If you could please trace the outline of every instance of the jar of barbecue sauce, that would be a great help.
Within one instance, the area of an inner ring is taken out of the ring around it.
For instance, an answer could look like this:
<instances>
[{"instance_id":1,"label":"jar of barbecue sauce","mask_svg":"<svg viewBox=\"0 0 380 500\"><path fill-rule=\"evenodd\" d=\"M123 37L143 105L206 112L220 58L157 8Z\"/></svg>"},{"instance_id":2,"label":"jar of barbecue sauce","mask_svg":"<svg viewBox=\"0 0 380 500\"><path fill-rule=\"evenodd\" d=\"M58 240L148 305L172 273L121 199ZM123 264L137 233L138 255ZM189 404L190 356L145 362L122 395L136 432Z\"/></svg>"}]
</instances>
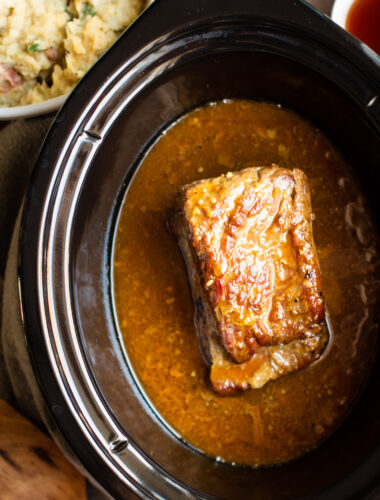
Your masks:
<instances>
[{"instance_id":1,"label":"jar of barbecue sauce","mask_svg":"<svg viewBox=\"0 0 380 500\"><path fill-rule=\"evenodd\" d=\"M380 55L380 0L354 0L348 12L345 25L346 29L369 46L371 48Z\"/></svg>"}]
</instances>

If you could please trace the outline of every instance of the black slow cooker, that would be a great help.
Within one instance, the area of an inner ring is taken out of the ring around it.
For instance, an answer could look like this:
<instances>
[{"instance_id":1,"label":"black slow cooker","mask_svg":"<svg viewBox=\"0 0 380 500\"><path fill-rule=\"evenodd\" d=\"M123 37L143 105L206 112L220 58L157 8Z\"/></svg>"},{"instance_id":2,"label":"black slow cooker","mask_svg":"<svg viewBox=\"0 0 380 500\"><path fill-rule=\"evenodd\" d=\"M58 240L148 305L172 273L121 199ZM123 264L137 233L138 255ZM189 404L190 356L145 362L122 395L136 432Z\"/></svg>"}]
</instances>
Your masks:
<instances>
[{"instance_id":1,"label":"black slow cooker","mask_svg":"<svg viewBox=\"0 0 380 500\"><path fill-rule=\"evenodd\" d=\"M236 467L217 462L191 449L164 427L139 390L129 370L119 338L113 307L111 264L115 223L125 191L142 156L161 130L185 112L208 101L236 97L259 99L280 103L296 111L322 129L350 161L375 213L379 217L380 155L380 60L371 50L301 0L156 0L80 82L58 115L48 135L34 171L25 202L18 243L19 261L14 263L13 278L18 269L22 319L34 374L27 377L36 398L42 393L38 408L55 438L81 467L113 497L124 498L131 489L141 497L171 499L189 498L260 499L319 498L330 499L366 498L380 485L380 362L376 366L361 398L341 427L318 449L291 463L267 469Z\"/></svg>"}]
</instances>

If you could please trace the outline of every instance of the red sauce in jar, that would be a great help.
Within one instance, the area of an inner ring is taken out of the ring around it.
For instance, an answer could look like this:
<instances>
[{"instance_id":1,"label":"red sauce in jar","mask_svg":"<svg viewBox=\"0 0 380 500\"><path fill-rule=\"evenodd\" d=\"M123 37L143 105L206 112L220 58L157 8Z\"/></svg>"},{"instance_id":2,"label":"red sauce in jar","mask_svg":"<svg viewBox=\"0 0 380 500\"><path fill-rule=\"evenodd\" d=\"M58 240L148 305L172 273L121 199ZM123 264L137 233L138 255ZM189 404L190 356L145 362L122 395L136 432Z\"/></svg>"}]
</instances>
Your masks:
<instances>
[{"instance_id":1,"label":"red sauce in jar","mask_svg":"<svg viewBox=\"0 0 380 500\"><path fill-rule=\"evenodd\" d=\"M353 4L348 14L346 24L346 29L364 42L380 55L380 0L356 0Z\"/></svg>"}]
</instances>

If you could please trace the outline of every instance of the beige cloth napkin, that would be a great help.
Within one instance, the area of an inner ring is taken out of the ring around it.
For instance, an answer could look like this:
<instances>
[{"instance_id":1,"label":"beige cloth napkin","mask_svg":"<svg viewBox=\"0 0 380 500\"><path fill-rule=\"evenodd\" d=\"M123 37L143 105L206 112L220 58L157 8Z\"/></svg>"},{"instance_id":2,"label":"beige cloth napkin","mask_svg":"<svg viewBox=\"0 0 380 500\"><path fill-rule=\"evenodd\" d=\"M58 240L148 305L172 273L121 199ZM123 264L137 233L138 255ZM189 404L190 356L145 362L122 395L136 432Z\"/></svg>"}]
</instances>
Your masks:
<instances>
[{"instance_id":1,"label":"beige cloth napkin","mask_svg":"<svg viewBox=\"0 0 380 500\"><path fill-rule=\"evenodd\" d=\"M24 120L17 120L0 125L0 249L0 302L2 304L4 275L8 252L13 229L20 207L26 191L32 169L36 161L42 143L53 118L52 114L48 116ZM0 342L0 397L10 402L14 402L10 382L4 364L4 356ZM9 305L5 304L6 311Z\"/></svg>"}]
</instances>

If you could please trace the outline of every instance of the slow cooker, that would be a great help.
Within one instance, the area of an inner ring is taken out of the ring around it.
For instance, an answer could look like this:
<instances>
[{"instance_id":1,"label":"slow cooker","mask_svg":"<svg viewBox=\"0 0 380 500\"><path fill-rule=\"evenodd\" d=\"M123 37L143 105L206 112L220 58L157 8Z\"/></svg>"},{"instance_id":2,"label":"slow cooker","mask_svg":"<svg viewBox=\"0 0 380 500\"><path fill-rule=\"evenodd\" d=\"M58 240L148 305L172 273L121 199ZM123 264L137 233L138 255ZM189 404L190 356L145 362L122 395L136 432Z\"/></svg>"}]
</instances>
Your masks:
<instances>
[{"instance_id":1,"label":"slow cooker","mask_svg":"<svg viewBox=\"0 0 380 500\"><path fill-rule=\"evenodd\" d=\"M190 448L166 428L141 394L129 368L120 339L113 304L111 263L116 221L126 189L145 151L165 127L190 109L210 101L227 98L248 98L277 102L296 111L323 130L349 160L375 214L379 216L378 187L380 183L380 60L370 49L301 0L156 0L80 82L57 116L44 143L31 180L20 221L13 239L14 257L9 260L6 279L9 298L7 316L14 335L25 335L22 367L25 389L55 439L84 472L115 498L124 498L130 490L144 498L178 499L182 498L265 499L313 498L334 499L365 498L380 485L380 362L375 366L367 386L348 418L322 446L297 460L274 468L235 467L212 460Z\"/></svg>"}]
</instances>

